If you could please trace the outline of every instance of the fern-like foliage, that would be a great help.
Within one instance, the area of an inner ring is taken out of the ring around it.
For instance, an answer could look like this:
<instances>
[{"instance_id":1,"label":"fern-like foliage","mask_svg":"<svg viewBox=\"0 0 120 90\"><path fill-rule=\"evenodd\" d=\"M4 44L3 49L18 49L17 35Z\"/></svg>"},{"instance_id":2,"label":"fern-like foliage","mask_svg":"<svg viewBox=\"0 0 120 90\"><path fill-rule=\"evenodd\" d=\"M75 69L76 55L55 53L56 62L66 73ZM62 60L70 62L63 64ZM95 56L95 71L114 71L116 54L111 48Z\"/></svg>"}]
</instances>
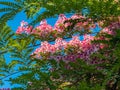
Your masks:
<instances>
[{"instance_id":1,"label":"fern-like foliage","mask_svg":"<svg viewBox=\"0 0 120 90\"><path fill-rule=\"evenodd\" d=\"M119 57L120 51L120 29L119 29L117 30L116 31L116 35L114 36L107 34L103 34L101 35L105 37L109 40L98 40L96 41L95 39L94 43L96 43L108 45L106 49L105 47L104 49L99 51L99 53L93 55L93 57L100 58L101 60L105 60L105 62L109 61L108 62L107 64L103 64L99 65L102 66L106 67L105 71L106 75L106 79L104 83L106 83L106 90L111 90L109 89L113 90L117 90L117 88L120 89L120 64L119 66L120 62L120 55ZM110 83L112 82L112 84ZM111 84L111 87L110 85Z\"/></svg>"},{"instance_id":2,"label":"fern-like foliage","mask_svg":"<svg viewBox=\"0 0 120 90\"><path fill-rule=\"evenodd\" d=\"M7 63L7 61L4 55L0 55L0 86L3 85L4 85L4 81L7 77L8 79L10 75L11 76L17 73L19 72L16 72L14 67L17 65L18 65L19 62L14 60L10 61L12 62Z\"/></svg>"},{"instance_id":3,"label":"fern-like foliage","mask_svg":"<svg viewBox=\"0 0 120 90\"><path fill-rule=\"evenodd\" d=\"M5 70L6 66L7 66L4 58L3 55L0 55L0 79L4 77L6 72L6 68ZM2 80L0 80L0 85L3 85L4 84Z\"/></svg>"},{"instance_id":4,"label":"fern-like foliage","mask_svg":"<svg viewBox=\"0 0 120 90\"><path fill-rule=\"evenodd\" d=\"M4 80L8 77L13 76L13 75L18 73L22 71L19 71L19 65L25 67L23 66L28 66L28 68L31 64L30 55L31 54L33 50L32 46L30 48L30 44L33 45L31 44L32 40L32 39L26 35L25 35L26 37L18 38L19 37L15 35L11 29L11 28L6 25L2 27L1 26L0 35L0 81L1 85L3 84L3 80ZM9 58L9 63L7 62L8 60L8 58L3 58L6 57L6 54L10 54L7 56L11 56Z\"/></svg>"},{"instance_id":5,"label":"fern-like foliage","mask_svg":"<svg viewBox=\"0 0 120 90\"><path fill-rule=\"evenodd\" d=\"M32 23L35 24L39 22L43 19L53 16L55 16L61 13L82 13L80 12L84 9L82 8L86 8L89 9L90 13L88 16L87 14L87 16L98 20L102 18L103 19L105 19L106 15L108 17L114 14L115 16L119 16L120 15L119 10L120 12L120 3L119 5L120 1L116 2L114 1L116 0L105 0L107 1L101 0L68 0L70 1L66 0L46 0L46 4L43 4L43 8L44 8L47 10L41 14L38 14L35 19Z\"/></svg>"},{"instance_id":6,"label":"fern-like foliage","mask_svg":"<svg viewBox=\"0 0 120 90\"><path fill-rule=\"evenodd\" d=\"M3 54L7 52L10 48L9 44L13 39L14 34L10 27L8 27L5 23L5 25L1 27L0 34L0 54Z\"/></svg>"},{"instance_id":7,"label":"fern-like foliage","mask_svg":"<svg viewBox=\"0 0 120 90\"><path fill-rule=\"evenodd\" d=\"M3 21L4 22L10 19L14 18L15 15L20 12L23 11L26 13L28 19L29 18L34 18L34 20L30 23L33 24L35 24L34 25L39 22L43 19L58 15L58 14L63 13L79 13L81 12L83 8L88 8L90 10L90 14L86 16L88 16L94 18L105 18L106 16L110 16L114 14L116 16L120 15L120 1L118 0L118 2L115 2L115 0L105 0L107 1L101 0L68 0L50 0L14 0L14 2L6 1L0 1L0 4L6 6L0 8L0 12L4 12L5 14L2 15L0 19L1 22L0 23L1 25ZM42 11L41 10L41 8L45 8L45 10L42 14L38 12Z\"/></svg>"},{"instance_id":8,"label":"fern-like foliage","mask_svg":"<svg viewBox=\"0 0 120 90\"><path fill-rule=\"evenodd\" d=\"M38 1L36 0L14 0L13 2L8 0L9 1L0 1L0 5L2 5L2 7L0 7L0 12L4 14L0 17L0 25L2 26L5 21L6 23L6 21L14 18L16 14L22 11L24 11L26 14L28 18L30 18L34 16L39 10L40 9L40 5Z\"/></svg>"},{"instance_id":9,"label":"fern-like foliage","mask_svg":"<svg viewBox=\"0 0 120 90\"><path fill-rule=\"evenodd\" d=\"M24 65L29 65L31 61L30 58L30 54L32 54L32 52L34 48L35 47L29 47L31 43L31 41L30 37L25 38L23 39L24 38L14 40L11 44L11 45L13 49L9 51L11 52L11 58L17 58L17 60L18 60L20 64L26 66Z\"/></svg>"},{"instance_id":10,"label":"fern-like foliage","mask_svg":"<svg viewBox=\"0 0 120 90\"><path fill-rule=\"evenodd\" d=\"M0 9L1 14L3 11L4 13L0 18L0 26L4 25L2 24L4 23L8 20L12 19L16 14L22 10L22 5L18 4L17 3L8 1L9 2L5 1L0 1L0 3L2 6Z\"/></svg>"}]
</instances>

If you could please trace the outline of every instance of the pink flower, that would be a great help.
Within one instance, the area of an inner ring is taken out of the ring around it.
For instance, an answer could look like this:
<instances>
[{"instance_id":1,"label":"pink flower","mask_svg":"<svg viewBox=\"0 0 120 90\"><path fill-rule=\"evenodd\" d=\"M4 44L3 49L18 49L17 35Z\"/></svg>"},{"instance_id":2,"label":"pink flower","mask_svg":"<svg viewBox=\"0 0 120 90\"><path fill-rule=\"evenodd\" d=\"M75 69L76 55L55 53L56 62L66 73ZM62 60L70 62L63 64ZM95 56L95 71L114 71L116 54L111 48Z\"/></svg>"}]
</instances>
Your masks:
<instances>
[{"instance_id":1,"label":"pink flower","mask_svg":"<svg viewBox=\"0 0 120 90\"><path fill-rule=\"evenodd\" d=\"M28 24L27 22L22 21L21 24L16 31L16 34L20 34L24 32L25 32L25 30Z\"/></svg>"},{"instance_id":2,"label":"pink flower","mask_svg":"<svg viewBox=\"0 0 120 90\"><path fill-rule=\"evenodd\" d=\"M71 16L71 19L78 19L85 18L85 17L79 14L73 14L75 15Z\"/></svg>"},{"instance_id":3,"label":"pink flower","mask_svg":"<svg viewBox=\"0 0 120 90\"><path fill-rule=\"evenodd\" d=\"M32 26L27 26L25 29L25 33L30 34L33 28Z\"/></svg>"},{"instance_id":4,"label":"pink flower","mask_svg":"<svg viewBox=\"0 0 120 90\"><path fill-rule=\"evenodd\" d=\"M72 39L72 40L67 44L71 46L71 45L76 47L80 47L81 45L81 41L80 41L78 36L73 36Z\"/></svg>"},{"instance_id":5,"label":"pink flower","mask_svg":"<svg viewBox=\"0 0 120 90\"><path fill-rule=\"evenodd\" d=\"M64 14L60 14L59 17L54 26L54 30L57 30L59 32L63 32L65 28L64 22L67 20L66 16ZM67 24L66 25L67 27ZM68 25L69 25L69 24L68 23Z\"/></svg>"},{"instance_id":6,"label":"pink flower","mask_svg":"<svg viewBox=\"0 0 120 90\"><path fill-rule=\"evenodd\" d=\"M16 34L22 34L20 33L24 32L24 27L20 27L22 26L18 27L17 31L16 29Z\"/></svg>"},{"instance_id":7,"label":"pink flower","mask_svg":"<svg viewBox=\"0 0 120 90\"><path fill-rule=\"evenodd\" d=\"M42 20L39 26L38 26L34 29L32 33L35 34L37 34L43 37L46 37L44 36L49 35L49 32L50 34L53 30L52 26L46 23L48 22L46 20Z\"/></svg>"},{"instance_id":8,"label":"pink flower","mask_svg":"<svg viewBox=\"0 0 120 90\"><path fill-rule=\"evenodd\" d=\"M57 50L62 50L65 46L67 43L68 42L66 42L61 38L57 38L55 41L55 46Z\"/></svg>"}]
</instances>

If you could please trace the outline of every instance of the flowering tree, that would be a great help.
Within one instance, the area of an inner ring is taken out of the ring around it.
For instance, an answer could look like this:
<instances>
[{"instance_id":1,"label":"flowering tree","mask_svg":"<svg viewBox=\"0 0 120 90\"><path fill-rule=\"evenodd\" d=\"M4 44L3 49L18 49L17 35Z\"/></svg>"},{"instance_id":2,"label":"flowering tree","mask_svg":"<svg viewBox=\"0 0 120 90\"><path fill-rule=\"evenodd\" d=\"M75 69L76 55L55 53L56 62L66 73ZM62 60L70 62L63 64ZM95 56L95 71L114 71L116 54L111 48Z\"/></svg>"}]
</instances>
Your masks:
<instances>
[{"instance_id":1,"label":"flowering tree","mask_svg":"<svg viewBox=\"0 0 120 90\"><path fill-rule=\"evenodd\" d=\"M35 27L28 23L24 21L21 22L21 24L16 31L16 34L11 33L10 29L7 26L2 28L1 35L1 63L0 68L1 66L1 78L0 80L18 73L21 74L15 78L9 78L12 84L18 84L22 86L14 88L12 90L22 90L26 89L31 90L31 89L36 90L90 90L119 90L120 88L119 84L120 70L119 63L120 65L119 52L120 54L119 48L120 24L119 13L115 11L119 11L119 2L114 0L98 1L90 0L86 5L84 1L85 6L81 7L82 8L86 6L92 11L89 15L84 16L79 13L75 14L68 19L64 14L60 14L58 19L53 27L47 23L47 22L44 18L39 25ZM58 9L60 5L55 1L48 0L47 5L43 5L48 11L42 14L44 15L48 14L55 4L56 9ZM9 51L10 55L14 59L8 64L6 64L3 55ZM60 12L56 11L55 13L51 13L50 16L64 12L71 11L71 6L69 9L65 9ZM74 4L83 3L79 1L75 3L76 0L70 0L73 4L73 10L81 10L77 8L79 7L74 7ZM96 37L91 35L95 33L94 29L99 26L101 28L100 32L96 33ZM68 0L62 3L64 6L68 6ZM42 18L38 18L32 23L38 22ZM105 8L100 8L96 5L103 5ZM31 2L34 8L34 3L31 1L27 6L31 5ZM28 16L32 12L26 11ZM73 38L69 41L65 41L69 38ZM110 10L107 9L106 5L110 7ZM112 16L111 9L114 9ZM15 66L20 65L16 70ZM84 37L80 40L80 36ZM96 3L93 8L93 3ZM33 47L38 46L37 49ZM61 4L63 1L58 2ZM95 10L96 6L98 10ZM1 2L5 5L6 3ZM27 0L24 1L28 3ZM116 7L111 7L116 5ZM103 13L101 16L101 12ZM40 2L44 3L43 1Z\"/></svg>"}]
</instances>

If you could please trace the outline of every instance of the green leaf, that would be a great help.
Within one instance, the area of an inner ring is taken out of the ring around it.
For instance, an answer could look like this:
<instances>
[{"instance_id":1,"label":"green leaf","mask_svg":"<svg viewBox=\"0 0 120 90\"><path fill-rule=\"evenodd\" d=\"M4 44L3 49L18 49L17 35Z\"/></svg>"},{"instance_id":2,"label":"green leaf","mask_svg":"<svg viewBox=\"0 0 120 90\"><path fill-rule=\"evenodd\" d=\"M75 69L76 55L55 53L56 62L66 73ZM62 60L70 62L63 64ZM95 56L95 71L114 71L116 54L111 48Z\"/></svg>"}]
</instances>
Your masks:
<instances>
[{"instance_id":1,"label":"green leaf","mask_svg":"<svg viewBox=\"0 0 120 90\"><path fill-rule=\"evenodd\" d=\"M12 60L8 65L8 66L10 69L13 68L18 64L19 64L19 61L16 60Z\"/></svg>"}]
</instances>

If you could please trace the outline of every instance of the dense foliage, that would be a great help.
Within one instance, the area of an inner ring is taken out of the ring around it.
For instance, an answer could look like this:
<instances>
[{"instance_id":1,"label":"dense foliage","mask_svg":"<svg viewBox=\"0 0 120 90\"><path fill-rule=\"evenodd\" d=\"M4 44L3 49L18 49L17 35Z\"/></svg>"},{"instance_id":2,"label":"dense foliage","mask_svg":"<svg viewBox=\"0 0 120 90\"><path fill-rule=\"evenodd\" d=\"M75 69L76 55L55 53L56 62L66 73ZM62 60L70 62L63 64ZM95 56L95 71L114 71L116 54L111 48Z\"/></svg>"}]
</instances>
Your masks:
<instances>
[{"instance_id":1,"label":"dense foliage","mask_svg":"<svg viewBox=\"0 0 120 90\"><path fill-rule=\"evenodd\" d=\"M0 82L3 86L3 80L7 80L13 85L17 84L20 86L12 88L12 90L120 90L120 56L119 58L120 51L120 20L119 16L120 10L120 0L14 0L14 2L4 1L0 1L0 4L4 5L5 7L0 8L0 12L5 12L0 18L0 24L1 28L0 35ZM15 15L21 11L25 12L28 18L33 18L33 21L29 23L22 21L20 26L18 28L15 33L5 24L8 20L13 19ZM45 19L46 18L58 15L60 14L58 19L53 27L48 24ZM64 14L63 14L60 13L76 13L68 19ZM7 53L12 60L8 64L5 57ZM39 12L41 8L45 8L45 10L41 15ZM91 12L87 13L81 13L79 12L84 11L83 8ZM94 31L94 29L100 27L100 33ZM35 27L34 25L41 21L40 25ZM69 41L65 41L70 38L73 38ZM82 40L78 39L82 36L83 38ZM17 74L19 76L12 77Z\"/></svg>"}]
</instances>

